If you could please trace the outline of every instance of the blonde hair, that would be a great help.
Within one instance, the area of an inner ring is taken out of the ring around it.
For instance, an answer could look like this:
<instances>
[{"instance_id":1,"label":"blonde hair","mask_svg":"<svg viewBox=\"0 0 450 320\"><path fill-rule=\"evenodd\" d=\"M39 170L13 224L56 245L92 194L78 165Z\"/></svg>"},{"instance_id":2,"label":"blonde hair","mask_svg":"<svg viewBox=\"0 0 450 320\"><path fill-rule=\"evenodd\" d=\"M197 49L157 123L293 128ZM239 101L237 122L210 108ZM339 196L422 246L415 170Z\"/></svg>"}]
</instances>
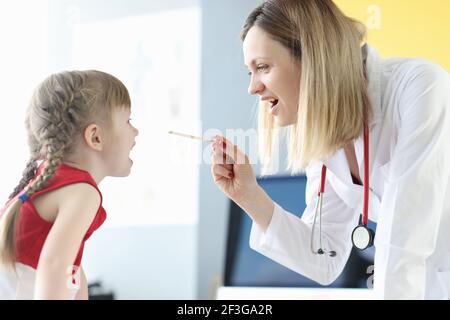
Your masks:
<instances>
[{"instance_id":1,"label":"blonde hair","mask_svg":"<svg viewBox=\"0 0 450 320\"><path fill-rule=\"evenodd\" d=\"M330 0L268 0L252 11L248 17L241 33L241 39L244 40L250 28L258 26L289 50L293 59L302 63L297 122L290 127L288 153L289 167L294 173L303 170L313 161L326 159L357 137L362 131L364 123L371 117L371 108L368 96L361 45L365 42L366 30L364 25L344 15L336 5ZM261 160L265 166L269 165L276 140L276 127L273 116L267 111L270 109L261 105L259 109L258 122Z\"/></svg>"},{"instance_id":2,"label":"blonde hair","mask_svg":"<svg viewBox=\"0 0 450 320\"><path fill-rule=\"evenodd\" d=\"M28 135L28 141L30 152L30 157L19 183L8 199L12 200L0 220L0 263L14 267L16 257L15 252L15 242L16 226L22 204L21 200L14 198L23 191L29 197L46 186L55 173L63 158L73 152L76 143L86 127L93 122L99 122L107 126L111 123L111 111L115 108L130 108L131 104L128 91L121 81L109 74L93 70L87 71L67 71L51 75L38 86L33 95L27 111L25 123ZM44 165L42 173L30 184L36 174L39 160L43 160Z\"/></svg>"}]
</instances>

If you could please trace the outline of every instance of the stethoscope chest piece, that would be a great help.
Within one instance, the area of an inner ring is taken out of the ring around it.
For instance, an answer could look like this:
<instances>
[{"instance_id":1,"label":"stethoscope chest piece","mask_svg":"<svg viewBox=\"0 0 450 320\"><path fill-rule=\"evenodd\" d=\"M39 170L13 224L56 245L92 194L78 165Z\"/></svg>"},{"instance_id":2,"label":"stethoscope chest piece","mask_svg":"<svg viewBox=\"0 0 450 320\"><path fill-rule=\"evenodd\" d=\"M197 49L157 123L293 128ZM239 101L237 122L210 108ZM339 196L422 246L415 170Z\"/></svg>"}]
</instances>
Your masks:
<instances>
[{"instance_id":1,"label":"stethoscope chest piece","mask_svg":"<svg viewBox=\"0 0 450 320\"><path fill-rule=\"evenodd\" d=\"M355 248L359 249L360 250L364 250L372 246L373 246L375 233L374 232L374 231L363 224L360 224L353 230L352 235L352 242Z\"/></svg>"}]
</instances>

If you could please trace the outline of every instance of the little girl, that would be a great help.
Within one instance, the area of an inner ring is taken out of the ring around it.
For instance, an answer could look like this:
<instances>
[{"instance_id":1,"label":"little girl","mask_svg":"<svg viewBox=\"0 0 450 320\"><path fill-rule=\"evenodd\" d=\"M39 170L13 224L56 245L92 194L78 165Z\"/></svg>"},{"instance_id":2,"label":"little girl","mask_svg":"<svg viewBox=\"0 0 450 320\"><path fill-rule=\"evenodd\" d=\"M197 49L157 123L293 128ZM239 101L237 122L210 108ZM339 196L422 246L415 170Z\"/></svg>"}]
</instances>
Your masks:
<instances>
[{"instance_id":1,"label":"little girl","mask_svg":"<svg viewBox=\"0 0 450 320\"><path fill-rule=\"evenodd\" d=\"M129 155L139 131L130 124L130 98L126 87L115 77L99 71L72 71L51 75L39 85L33 96L26 115L26 125L31 154L21 179L5 206L0 212L0 299L88 299L87 282L81 265L84 243L105 220L106 213L102 206L102 195L97 186L105 176L125 177L129 175L132 164Z\"/></svg>"}]
</instances>

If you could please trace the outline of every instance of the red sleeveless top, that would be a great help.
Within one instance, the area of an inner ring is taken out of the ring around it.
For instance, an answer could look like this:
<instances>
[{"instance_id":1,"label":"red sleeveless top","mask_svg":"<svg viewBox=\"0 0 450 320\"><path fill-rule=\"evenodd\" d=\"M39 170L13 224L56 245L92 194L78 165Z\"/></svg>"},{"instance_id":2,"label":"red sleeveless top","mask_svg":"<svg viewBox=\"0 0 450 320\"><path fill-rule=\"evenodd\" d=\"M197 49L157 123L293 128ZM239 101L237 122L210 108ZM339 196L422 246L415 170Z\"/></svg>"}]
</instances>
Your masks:
<instances>
[{"instance_id":1,"label":"red sleeveless top","mask_svg":"<svg viewBox=\"0 0 450 320\"><path fill-rule=\"evenodd\" d=\"M73 265L80 266L83 253L84 243L92 234L96 230L102 225L106 218L106 213L102 206L102 195L91 175L86 171L63 164L57 168L54 176L50 179L46 187L32 195L28 201L22 205L17 222L16 237L16 262L22 263L36 269L37 267L41 251L53 224L43 219L38 213L33 203L34 199L48 192L71 184L80 183L87 183L96 188L100 195L101 200L99 208L93 220L84 237ZM42 172L43 166L38 167L37 176ZM11 201L10 200L1 213L3 213Z\"/></svg>"}]
</instances>

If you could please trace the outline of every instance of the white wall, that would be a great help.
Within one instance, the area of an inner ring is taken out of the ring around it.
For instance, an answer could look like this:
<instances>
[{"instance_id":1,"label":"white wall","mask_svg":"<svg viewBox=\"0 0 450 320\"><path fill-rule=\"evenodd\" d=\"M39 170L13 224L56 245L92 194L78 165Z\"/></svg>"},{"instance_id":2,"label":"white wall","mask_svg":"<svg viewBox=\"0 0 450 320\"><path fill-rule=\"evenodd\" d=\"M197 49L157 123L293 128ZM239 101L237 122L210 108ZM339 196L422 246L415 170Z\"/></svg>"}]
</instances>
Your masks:
<instances>
[{"instance_id":1,"label":"white wall","mask_svg":"<svg viewBox=\"0 0 450 320\"><path fill-rule=\"evenodd\" d=\"M196 244L195 239L196 226L171 226L156 226L113 228L101 228L88 240L83 258L83 262L89 281L101 281L105 290L115 292L115 299L196 299L195 268Z\"/></svg>"},{"instance_id":2,"label":"white wall","mask_svg":"<svg viewBox=\"0 0 450 320\"><path fill-rule=\"evenodd\" d=\"M261 1L253 0L202 0L203 21L202 52L202 88L201 92L202 120L203 128L216 128L225 133L225 129L240 128L244 130L255 127L255 98L250 97L247 92L248 80L247 70L244 65L240 38L239 33L247 15ZM228 213L228 201L215 185L210 175L210 166L203 164L200 170L200 191L198 239L198 267L197 271L198 285L198 299L213 298L215 286L221 282L224 262Z\"/></svg>"},{"instance_id":3,"label":"white wall","mask_svg":"<svg viewBox=\"0 0 450 320\"><path fill-rule=\"evenodd\" d=\"M25 0L17 1L0 1L0 38L2 42L2 48L0 52L0 97L2 106L0 110L0 149L2 153L0 171L0 200L3 205L10 194L18 183L29 157L29 151L24 122L26 109L35 86L46 74L47 48L47 1L43 0L30 1Z\"/></svg>"}]
</instances>

